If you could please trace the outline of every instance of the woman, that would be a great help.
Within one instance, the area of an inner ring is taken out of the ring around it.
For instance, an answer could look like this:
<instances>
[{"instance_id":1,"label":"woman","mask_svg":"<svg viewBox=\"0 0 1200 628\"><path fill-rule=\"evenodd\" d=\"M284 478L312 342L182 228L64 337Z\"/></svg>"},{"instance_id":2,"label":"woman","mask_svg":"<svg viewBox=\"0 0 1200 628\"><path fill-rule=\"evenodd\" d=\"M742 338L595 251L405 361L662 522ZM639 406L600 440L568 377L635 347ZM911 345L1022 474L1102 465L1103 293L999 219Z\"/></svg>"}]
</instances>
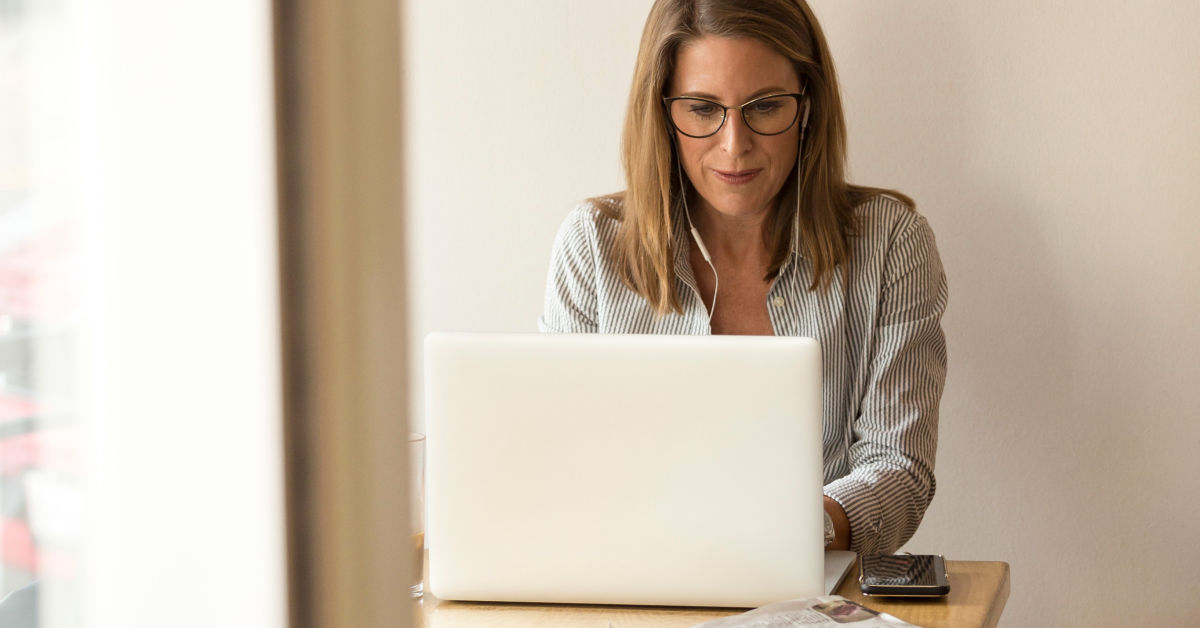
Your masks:
<instances>
[{"instance_id":1,"label":"woman","mask_svg":"<svg viewBox=\"0 0 1200 628\"><path fill-rule=\"evenodd\" d=\"M849 185L844 178L845 128L837 83L825 38L804 0L658 0L651 10L641 42L622 142L627 191L584 203L567 217L554 244L541 330L564 333L749 334L815 337L822 345L826 546L864 553L892 553L913 535L933 495L938 406L945 379L945 339L939 323L947 300L946 282L931 229L907 197L892 191Z\"/></svg>"}]
</instances>

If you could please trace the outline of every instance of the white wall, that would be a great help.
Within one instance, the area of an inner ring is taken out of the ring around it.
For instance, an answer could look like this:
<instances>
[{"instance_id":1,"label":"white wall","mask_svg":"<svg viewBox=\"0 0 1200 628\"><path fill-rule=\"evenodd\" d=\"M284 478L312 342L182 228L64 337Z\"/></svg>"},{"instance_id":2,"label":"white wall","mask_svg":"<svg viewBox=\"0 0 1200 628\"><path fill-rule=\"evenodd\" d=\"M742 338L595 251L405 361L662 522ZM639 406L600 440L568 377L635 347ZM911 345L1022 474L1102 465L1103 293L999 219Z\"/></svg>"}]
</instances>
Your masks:
<instances>
[{"instance_id":1,"label":"white wall","mask_svg":"<svg viewBox=\"0 0 1200 628\"><path fill-rule=\"evenodd\" d=\"M935 229L950 281L951 301L945 320L951 363L942 416L938 495L908 551L944 553L952 559L1005 560L1013 566L1012 592L1004 617L1006 625L1121 625L1130 605L1152 621L1200 624L1200 605L1192 601L1200 549L1193 532L1200 520L1200 402L1197 398L1200 296L1200 188L1194 183L1200 166L1200 39L1200 4L1090 0L987 2L814 0L840 71L849 121L852 177L859 182L899 188L915 197ZM417 339L430 330L532 331L540 307L549 246L559 222L575 201L621 187L617 145L638 37L650 0L597 3L542 0L514 4L492 14L493 2L459 2L409 5L410 197L414 282L412 332ZM414 344L414 390L420 390L420 346Z\"/></svg>"}]
</instances>

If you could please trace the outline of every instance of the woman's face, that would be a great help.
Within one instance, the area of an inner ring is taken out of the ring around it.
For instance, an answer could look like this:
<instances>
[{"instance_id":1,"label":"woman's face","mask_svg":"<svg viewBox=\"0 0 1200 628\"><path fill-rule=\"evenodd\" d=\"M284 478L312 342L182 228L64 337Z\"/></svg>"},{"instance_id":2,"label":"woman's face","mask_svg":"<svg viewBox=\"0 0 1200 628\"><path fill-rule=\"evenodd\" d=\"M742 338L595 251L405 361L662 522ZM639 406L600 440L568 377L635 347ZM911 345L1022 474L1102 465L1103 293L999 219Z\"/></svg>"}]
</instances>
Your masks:
<instances>
[{"instance_id":1,"label":"woman's face","mask_svg":"<svg viewBox=\"0 0 1200 628\"><path fill-rule=\"evenodd\" d=\"M723 125L716 134L705 138L693 138L676 132L683 168L696 190L704 207L731 217L765 217L774 206L784 183L796 164L800 126L799 120L783 133L771 136L760 135L748 128L738 110L729 110ZM737 106L760 96L800 92L800 81L789 60L758 40L749 38L729 38L709 35L692 42L677 52L675 72L669 88L669 96L693 96L712 100L727 106Z\"/></svg>"}]
</instances>

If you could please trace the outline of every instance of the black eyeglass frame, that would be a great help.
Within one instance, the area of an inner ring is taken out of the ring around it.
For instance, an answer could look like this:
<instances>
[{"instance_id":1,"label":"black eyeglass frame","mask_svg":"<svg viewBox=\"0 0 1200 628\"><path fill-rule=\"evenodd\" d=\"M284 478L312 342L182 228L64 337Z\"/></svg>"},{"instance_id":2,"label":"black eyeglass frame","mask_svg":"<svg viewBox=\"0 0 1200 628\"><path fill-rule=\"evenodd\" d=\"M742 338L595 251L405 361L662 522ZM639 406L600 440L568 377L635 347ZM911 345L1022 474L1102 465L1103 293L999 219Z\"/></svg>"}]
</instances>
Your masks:
<instances>
[{"instance_id":1,"label":"black eyeglass frame","mask_svg":"<svg viewBox=\"0 0 1200 628\"><path fill-rule=\"evenodd\" d=\"M668 121L675 130L688 137L696 139L708 138L720 132L727 120L729 110L734 109L738 110L741 115L746 126L754 133L764 136L773 136L785 133L792 128L800 117L806 94L802 93L778 93L757 97L738 106L726 106L711 99L689 96L666 97L662 99ZM780 97L789 96L794 98L797 103L797 109L791 122L781 131L774 133L763 133L755 129L747 120L744 108L763 100ZM671 111L671 103L679 100L694 100L704 102L722 108L722 120L714 131L705 135L693 135L684 131L675 123Z\"/></svg>"}]
</instances>

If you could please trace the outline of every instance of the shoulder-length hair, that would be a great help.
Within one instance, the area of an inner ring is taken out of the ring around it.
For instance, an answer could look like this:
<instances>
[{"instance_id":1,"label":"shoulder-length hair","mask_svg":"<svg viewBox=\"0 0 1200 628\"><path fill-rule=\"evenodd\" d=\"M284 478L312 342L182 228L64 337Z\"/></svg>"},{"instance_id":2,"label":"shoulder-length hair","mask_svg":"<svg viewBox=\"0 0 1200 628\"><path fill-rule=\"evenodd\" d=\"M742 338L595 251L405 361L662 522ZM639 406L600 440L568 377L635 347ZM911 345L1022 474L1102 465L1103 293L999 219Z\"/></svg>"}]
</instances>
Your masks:
<instances>
[{"instance_id":1,"label":"shoulder-length hair","mask_svg":"<svg viewBox=\"0 0 1200 628\"><path fill-rule=\"evenodd\" d=\"M845 180L846 131L837 79L824 34L805 0L657 0L651 9L641 38L622 139L622 157L627 190L607 200L623 199L623 203L598 203L602 209L622 221L614 252L620 275L625 284L652 304L659 315L683 310L674 287L675 225L671 217L685 191L675 175L677 157L662 99L671 81L678 52L689 43L707 35L754 38L765 43L792 62L811 106L807 130L799 151L799 217L793 203L780 203L764 227L764 240L773 253L764 281L777 276L791 250L793 222L799 226L802 253L813 262L814 275L810 290L829 287L836 267L845 267L855 226L854 207L874 195L888 194L913 207L912 199L893 191L850 185ZM796 194L795 173L784 183L784 188Z\"/></svg>"}]
</instances>

